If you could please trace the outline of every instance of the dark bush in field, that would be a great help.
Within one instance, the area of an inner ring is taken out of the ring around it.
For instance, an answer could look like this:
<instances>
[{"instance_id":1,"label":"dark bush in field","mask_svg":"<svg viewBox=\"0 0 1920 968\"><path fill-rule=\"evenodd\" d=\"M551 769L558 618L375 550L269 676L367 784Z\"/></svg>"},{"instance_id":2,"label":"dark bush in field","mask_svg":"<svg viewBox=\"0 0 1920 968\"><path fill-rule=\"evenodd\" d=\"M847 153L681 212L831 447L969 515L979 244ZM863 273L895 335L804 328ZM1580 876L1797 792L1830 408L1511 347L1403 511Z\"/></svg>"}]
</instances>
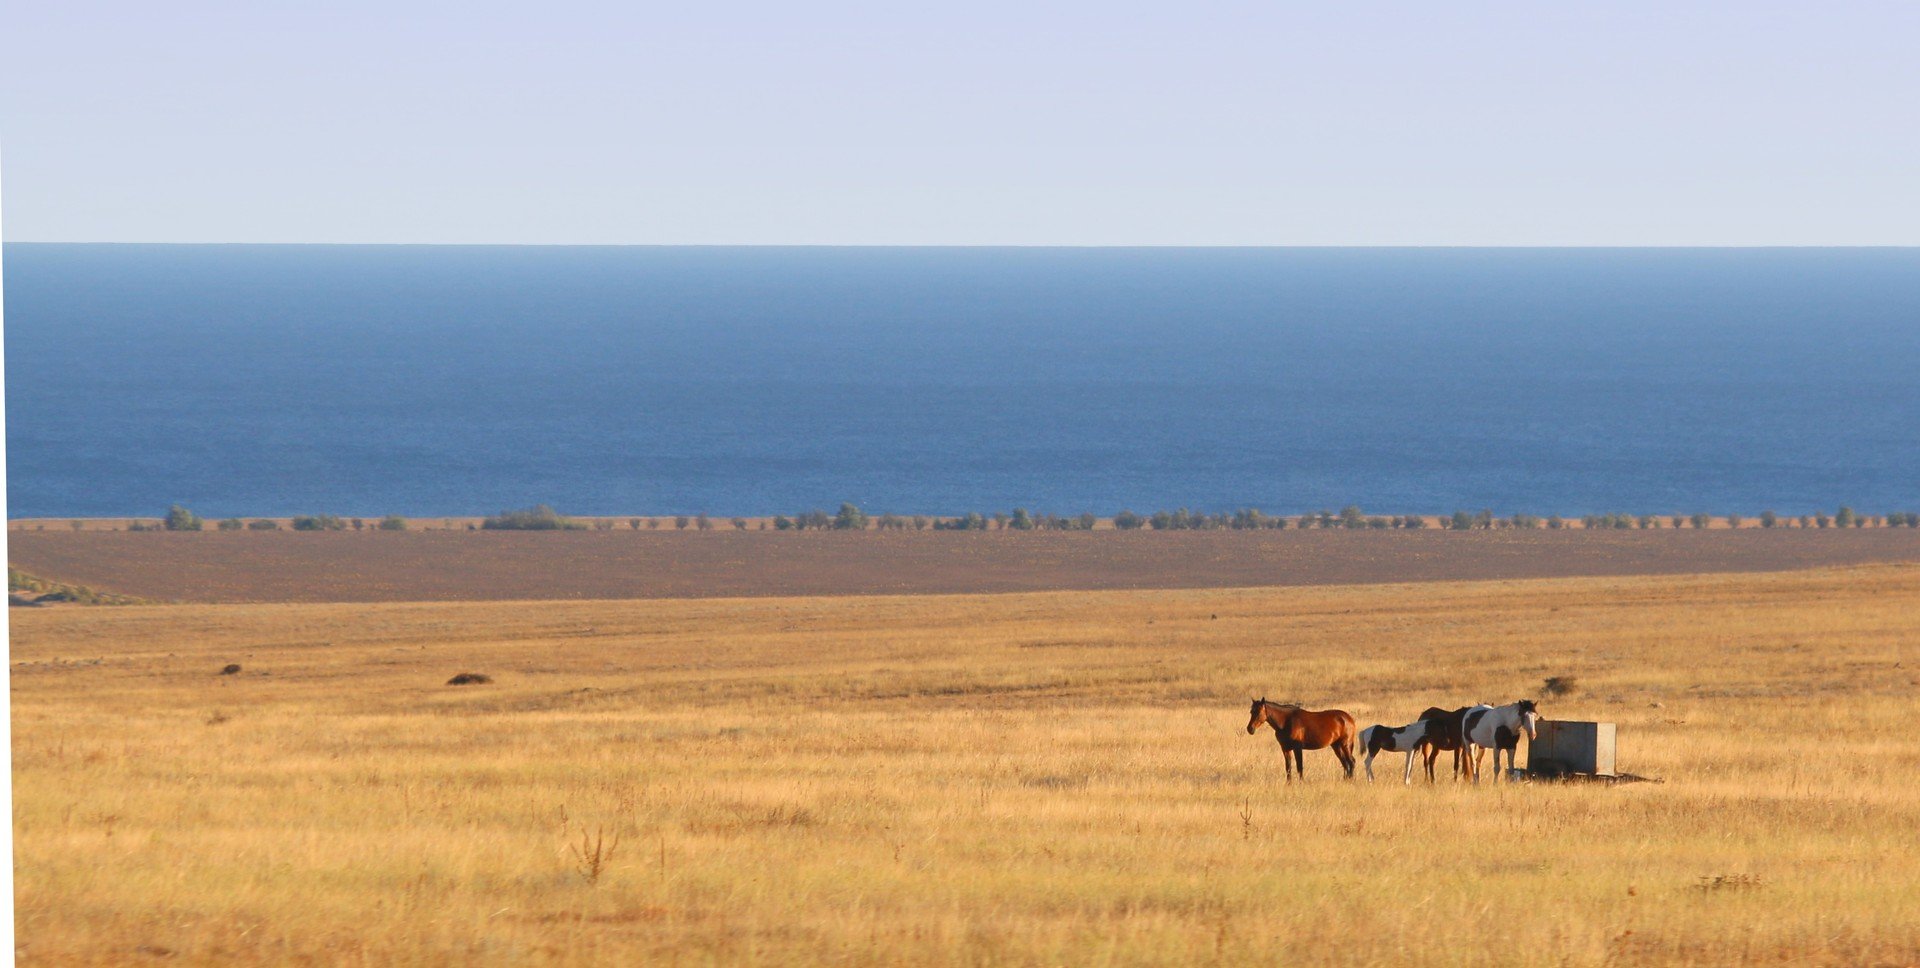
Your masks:
<instances>
[{"instance_id":1,"label":"dark bush in field","mask_svg":"<svg viewBox=\"0 0 1920 968\"><path fill-rule=\"evenodd\" d=\"M408 523L406 519L398 515L387 515L380 520L377 526L379 530L390 531L403 531L408 529Z\"/></svg>"},{"instance_id":2,"label":"dark bush in field","mask_svg":"<svg viewBox=\"0 0 1920 968\"><path fill-rule=\"evenodd\" d=\"M242 669L241 665L236 663L229 663L220 670L220 675L234 675L240 673Z\"/></svg>"},{"instance_id":3,"label":"dark bush in field","mask_svg":"<svg viewBox=\"0 0 1920 968\"><path fill-rule=\"evenodd\" d=\"M1567 695L1578 690L1578 681L1576 677L1570 676L1547 677L1543 684L1542 690L1547 696L1555 697Z\"/></svg>"},{"instance_id":4,"label":"dark bush in field","mask_svg":"<svg viewBox=\"0 0 1920 968\"><path fill-rule=\"evenodd\" d=\"M1117 530L1134 530L1142 528L1146 523L1146 518L1131 511L1123 509L1113 517L1114 525Z\"/></svg>"},{"instance_id":5,"label":"dark bush in field","mask_svg":"<svg viewBox=\"0 0 1920 968\"><path fill-rule=\"evenodd\" d=\"M220 520L217 525L218 530L225 531L232 531L245 529L246 525L241 519L233 518Z\"/></svg>"},{"instance_id":6,"label":"dark bush in field","mask_svg":"<svg viewBox=\"0 0 1920 968\"><path fill-rule=\"evenodd\" d=\"M291 524L294 531L335 531L346 530L346 521L330 513L309 516L297 516L292 519Z\"/></svg>"},{"instance_id":7,"label":"dark bush in field","mask_svg":"<svg viewBox=\"0 0 1920 968\"><path fill-rule=\"evenodd\" d=\"M173 505L169 510L164 520L164 528L169 531L202 531L203 524L201 519L191 511L179 505Z\"/></svg>"},{"instance_id":8,"label":"dark bush in field","mask_svg":"<svg viewBox=\"0 0 1920 968\"><path fill-rule=\"evenodd\" d=\"M1704 529L1709 526L1711 519L1710 515L1701 513L1692 515L1689 519L1689 524L1696 529Z\"/></svg>"},{"instance_id":9,"label":"dark bush in field","mask_svg":"<svg viewBox=\"0 0 1920 968\"><path fill-rule=\"evenodd\" d=\"M266 519L257 519L246 524L248 530L264 531L273 530L278 530L280 526L277 521Z\"/></svg>"},{"instance_id":10,"label":"dark bush in field","mask_svg":"<svg viewBox=\"0 0 1920 968\"><path fill-rule=\"evenodd\" d=\"M487 684L493 681L489 675L474 673L460 673L449 679L446 684L451 685Z\"/></svg>"},{"instance_id":11,"label":"dark bush in field","mask_svg":"<svg viewBox=\"0 0 1920 968\"><path fill-rule=\"evenodd\" d=\"M1771 529L1776 527L1778 523L1778 516L1773 510L1764 510L1758 517L1759 523L1763 529Z\"/></svg>"}]
</instances>

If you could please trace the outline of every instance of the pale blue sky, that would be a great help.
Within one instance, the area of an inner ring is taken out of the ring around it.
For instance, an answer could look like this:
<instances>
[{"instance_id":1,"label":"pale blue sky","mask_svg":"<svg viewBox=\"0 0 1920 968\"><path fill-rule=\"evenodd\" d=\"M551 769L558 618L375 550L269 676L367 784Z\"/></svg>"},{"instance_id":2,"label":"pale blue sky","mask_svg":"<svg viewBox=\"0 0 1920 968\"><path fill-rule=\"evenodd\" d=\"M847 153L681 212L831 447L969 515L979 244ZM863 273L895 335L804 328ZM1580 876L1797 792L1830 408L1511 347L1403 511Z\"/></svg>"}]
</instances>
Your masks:
<instances>
[{"instance_id":1,"label":"pale blue sky","mask_svg":"<svg viewBox=\"0 0 1920 968\"><path fill-rule=\"evenodd\" d=\"M5 235L11 240L628 243L1246 244L1920 244L1920 3L1291 4L814 3L124 3L12 1L0 15L0 153Z\"/></svg>"}]
</instances>

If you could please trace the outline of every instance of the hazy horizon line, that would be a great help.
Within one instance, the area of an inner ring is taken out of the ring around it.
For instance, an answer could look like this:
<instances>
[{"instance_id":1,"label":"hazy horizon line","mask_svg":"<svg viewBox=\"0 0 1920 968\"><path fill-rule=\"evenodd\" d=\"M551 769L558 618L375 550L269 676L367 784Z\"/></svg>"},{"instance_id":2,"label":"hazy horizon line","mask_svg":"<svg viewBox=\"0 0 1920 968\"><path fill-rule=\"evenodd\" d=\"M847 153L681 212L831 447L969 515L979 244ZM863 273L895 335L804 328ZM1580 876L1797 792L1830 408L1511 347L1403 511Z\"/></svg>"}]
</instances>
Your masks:
<instances>
[{"instance_id":1,"label":"hazy horizon line","mask_svg":"<svg viewBox=\"0 0 1920 968\"><path fill-rule=\"evenodd\" d=\"M0 245L71 246L247 246L533 248L631 248L946 249L1436 249L1571 250L1828 249L1920 249L1920 241L1909 243L1426 243L1399 242L1208 243L1095 243L899 242L475 242L255 241L119 240L24 240L0 240Z\"/></svg>"}]
</instances>

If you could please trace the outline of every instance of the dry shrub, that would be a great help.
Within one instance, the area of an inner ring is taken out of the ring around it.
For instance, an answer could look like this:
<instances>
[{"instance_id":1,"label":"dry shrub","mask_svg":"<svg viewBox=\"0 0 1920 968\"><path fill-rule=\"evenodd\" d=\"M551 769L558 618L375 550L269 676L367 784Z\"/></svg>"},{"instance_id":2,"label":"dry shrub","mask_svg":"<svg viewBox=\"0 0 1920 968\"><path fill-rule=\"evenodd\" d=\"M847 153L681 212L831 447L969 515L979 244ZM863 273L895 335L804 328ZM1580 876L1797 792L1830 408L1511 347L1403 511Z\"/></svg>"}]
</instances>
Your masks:
<instances>
[{"instance_id":1,"label":"dry shrub","mask_svg":"<svg viewBox=\"0 0 1920 968\"><path fill-rule=\"evenodd\" d=\"M1579 687L1578 678L1571 676L1548 677L1543 684L1542 691L1549 696L1556 697L1568 695L1577 691Z\"/></svg>"},{"instance_id":2,"label":"dry shrub","mask_svg":"<svg viewBox=\"0 0 1920 968\"><path fill-rule=\"evenodd\" d=\"M242 672L242 666L237 663L231 663L224 666L220 671L220 675L234 675Z\"/></svg>"},{"instance_id":3,"label":"dry shrub","mask_svg":"<svg viewBox=\"0 0 1920 968\"><path fill-rule=\"evenodd\" d=\"M475 673L460 673L449 679L447 685L487 684L493 681L489 675Z\"/></svg>"}]
</instances>

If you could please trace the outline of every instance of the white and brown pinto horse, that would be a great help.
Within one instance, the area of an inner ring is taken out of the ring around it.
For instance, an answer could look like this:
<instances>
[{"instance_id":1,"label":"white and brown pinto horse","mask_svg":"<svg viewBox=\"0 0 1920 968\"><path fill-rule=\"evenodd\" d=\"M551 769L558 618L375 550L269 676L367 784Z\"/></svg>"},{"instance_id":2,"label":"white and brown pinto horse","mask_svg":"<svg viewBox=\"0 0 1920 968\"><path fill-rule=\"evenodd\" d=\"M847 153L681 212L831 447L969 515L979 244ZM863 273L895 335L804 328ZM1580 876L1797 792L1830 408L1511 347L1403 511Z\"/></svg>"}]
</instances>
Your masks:
<instances>
[{"instance_id":1,"label":"white and brown pinto horse","mask_svg":"<svg viewBox=\"0 0 1920 968\"><path fill-rule=\"evenodd\" d=\"M1377 724L1360 731L1360 745L1365 751L1365 772L1370 783L1374 780L1372 765L1374 759L1380 752L1398 752L1406 755L1403 783L1411 785L1416 752L1429 743L1429 731L1436 725L1434 720L1422 718L1409 725L1395 728Z\"/></svg>"},{"instance_id":2,"label":"white and brown pinto horse","mask_svg":"<svg viewBox=\"0 0 1920 968\"><path fill-rule=\"evenodd\" d=\"M1515 759L1519 735L1524 732L1531 741L1537 737L1537 725L1540 718L1533 700L1522 700L1500 707L1481 705L1469 708L1463 718L1463 737L1470 753L1474 782L1479 783L1481 751L1493 749L1496 781L1500 774L1501 751L1506 753L1508 770L1518 769Z\"/></svg>"}]
</instances>

